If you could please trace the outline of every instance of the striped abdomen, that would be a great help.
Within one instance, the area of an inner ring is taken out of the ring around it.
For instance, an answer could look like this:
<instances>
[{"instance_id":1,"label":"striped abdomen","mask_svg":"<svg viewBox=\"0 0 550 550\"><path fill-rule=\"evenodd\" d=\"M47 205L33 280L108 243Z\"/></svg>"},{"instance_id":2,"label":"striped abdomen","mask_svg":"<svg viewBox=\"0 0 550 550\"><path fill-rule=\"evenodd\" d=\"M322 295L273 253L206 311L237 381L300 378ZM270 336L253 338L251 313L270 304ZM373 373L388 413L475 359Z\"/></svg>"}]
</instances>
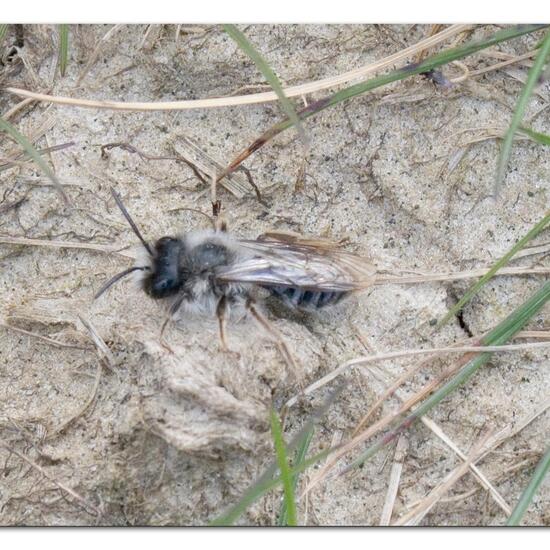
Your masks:
<instances>
[{"instance_id":1,"label":"striped abdomen","mask_svg":"<svg viewBox=\"0 0 550 550\"><path fill-rule=\"evenodd\" d=\"M263 285L266 289L270 291L272 295L280 299L288 305L295 308L307 310L314 310L338 303L349 292L343 291L339 291L305 290L294 287L276 286Z\"/></svg>"}]
</instances>

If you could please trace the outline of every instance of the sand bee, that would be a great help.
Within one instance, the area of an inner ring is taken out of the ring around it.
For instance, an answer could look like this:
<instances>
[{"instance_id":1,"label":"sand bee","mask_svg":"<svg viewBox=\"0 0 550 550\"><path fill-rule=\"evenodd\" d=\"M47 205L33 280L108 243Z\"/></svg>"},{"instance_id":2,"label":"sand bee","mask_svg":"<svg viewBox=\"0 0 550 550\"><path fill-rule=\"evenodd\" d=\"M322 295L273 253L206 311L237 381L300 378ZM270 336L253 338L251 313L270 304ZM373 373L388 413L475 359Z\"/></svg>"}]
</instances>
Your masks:
<instances>
[{"instance_id":1,"label":"sand bee","mask_svg":"<svg viewBox=\"0 0 550 550\"><path fill-rule=\"evenodd\" d=\"M138 257L136 265L114 276L96 293L96 299L120 279L133 272L138 272L141 286L151 298L170 300L169 319L182 311L218 316L221 341L225 348L225 322L231 308L243 308L275 338L284 354L288 353L278 334L255 304L262 294L272 295L292 309L314 311L337 303L351 292L371 286L376 269L356 256L341 250L339 244L322 239L309 239L287 233L267 233L254 240L238 239L221 230L202 230L178 236L163 236L152 246L144 239L116 192L111 190L117 205L143 246L143 253Z\"/></svg>"}]
</instances>

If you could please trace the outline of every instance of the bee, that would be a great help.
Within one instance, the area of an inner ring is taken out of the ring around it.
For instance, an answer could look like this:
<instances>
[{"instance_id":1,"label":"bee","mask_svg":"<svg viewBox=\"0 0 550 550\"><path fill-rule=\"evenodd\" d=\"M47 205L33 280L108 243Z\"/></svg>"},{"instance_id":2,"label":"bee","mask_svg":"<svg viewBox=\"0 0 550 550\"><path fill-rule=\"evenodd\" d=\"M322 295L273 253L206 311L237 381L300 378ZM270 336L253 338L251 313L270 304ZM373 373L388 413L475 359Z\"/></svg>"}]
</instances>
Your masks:
<instances>
[{"instance_id":1,"label":"bee","mask_svg":"<svg viewBox=\"0 0 550 550\"><path fill-rule=\"evenodd\" d=\"M111 189L115 202L143 246L135 265L116 275L101 287L94 298L99 297L116 282L133 272L138 272L140 285L144 292L152 298L170 303L169 314L161 333L169 319L186 312L218 317L221 343L226 350L225 325L230 311L235 308L247 311L268 332L273 336L281 351L291 364L293 361L281 337L256 305L261 294L271 295L291 309L312 312L334 305L353 292L371 286L377 270L360 258L341 249L340 244L322 239L309 239L293 234L272 232L264 234L254 240L237 239L223 230L212 229L191 232L183 235L160 237L152 247L144 238L116 192Z\"/></svg>"}]
</instances>

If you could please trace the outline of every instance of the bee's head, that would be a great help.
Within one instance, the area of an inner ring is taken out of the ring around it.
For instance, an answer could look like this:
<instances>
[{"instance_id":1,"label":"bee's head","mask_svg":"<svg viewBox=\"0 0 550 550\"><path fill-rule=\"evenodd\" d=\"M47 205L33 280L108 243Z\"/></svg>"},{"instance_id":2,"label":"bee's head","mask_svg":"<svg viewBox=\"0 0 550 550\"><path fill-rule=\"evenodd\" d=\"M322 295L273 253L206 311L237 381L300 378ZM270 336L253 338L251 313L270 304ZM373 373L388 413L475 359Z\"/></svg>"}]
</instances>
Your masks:
<instances>
[{"instance_id":1,"label":"bee's head","mask_svg":"<svg viewBox=\"0 0 550 550\"><path fill-rule=\"evenodd\" d=\"M155 243L151 260L151 269L143 279L143 288L147 294L156 299L163 298L173 295L179 292L183 286L184 280L180 267L180 258L183 251L183 242L179 239L171 237L163 237Z\"/></svg>"}]
</instances>

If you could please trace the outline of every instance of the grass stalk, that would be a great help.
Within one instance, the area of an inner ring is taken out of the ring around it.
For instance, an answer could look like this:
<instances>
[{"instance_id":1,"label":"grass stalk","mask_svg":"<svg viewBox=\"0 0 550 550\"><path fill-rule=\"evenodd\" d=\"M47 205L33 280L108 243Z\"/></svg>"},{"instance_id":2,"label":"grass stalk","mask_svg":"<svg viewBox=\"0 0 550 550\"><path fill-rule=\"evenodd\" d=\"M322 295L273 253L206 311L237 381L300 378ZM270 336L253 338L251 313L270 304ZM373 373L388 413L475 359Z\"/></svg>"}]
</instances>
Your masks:
<instances>
[{"instance_id":1,"label":"grass stalk","mask_svg":"<svg viewBox=\"0 0 550 550\"><path fill-rule=\"evenodd\" d=\"M480 41L472 41L462 46L449 49L428 58L420 63L406 66L384 75L353 85L312 103L307 107L298 112L299 120L304 120L320 112L325 109L356 96L399 80L427 72L456 60L461 59L482 50L523 35L531 33L545 27L545 25L520 25L498 31L490 37ZM218 177L218 181L236 169L243 161L277 135L293 125L292 121L288 118L271 127L238 155Z\"/></svg>"},{"instance_id":2,"label":"grass stalk","mask_svg":"<svg viewBox=\"0 0 550 550\"><path fill-rule=\"evenodd\" d=\"M501 186L504 179L510 156L514 137L520 125L530 98L536 86L543 71L546 60L550 52L550 32L548 32L543 40L538 54L533 65L529 71L527 79L519 98L513 115L512 120L503 140L497 164L494 193L497 194Z\"/></svg>"},{"instance_id":3,"label":"grass stalk","mask_svg":"<svg viewBox=\"0 0 550 550\"><path fill-rule=\"evenodd\" d=\"M427 413L451 393L469 380L478 369L488 361L491 356L491 352L484 352L471 360L451 379L418 406L415 410L402 420L376 443L371 446L341 472L343 473L361 465L392 441L401 433L410 427L422 416ZM490 332L479 341L482 346L497 346L503 344L514 336L545 304L550 298L550 281L548 281L529 299L520 306L500 323Z\"/></svg>"},{"instance_id":4,"label":"grass stalk","mask_svg":"<svg viewBox=\"0 0 550 550\"><path fill-rule=\"evenodd\" d=\"M66 205L70 204L67 196L64 191L58 178L30 141L15 127L1 117L0 118L0 129L13 138L26 152L29 156L51 181L62 197Z\"/></svg>"},{"instance_id":5,"label":"grass stalk","mask_svg":"<svg viewBox=\"0 0 550 550\"><path fill-rule=\"evenodd\" d=\"M529 483L523 492L520 498L506 524L508 526L515 526L519 525L523 517L535 494L546 475L550 467L550 446L549 446L537 466Z\"/></svg>"},{"instance_id":6,"label":"grass stalk","mask_svg":"<svg viewBox=\"0 0 550 550\"><path fill-rule=\"evenodd\" d=\"M225 512L213 520L210 525L214 526L231 525L242 515L251 504L261 497L267 492L281 483L281 476L275 476L277 469L277 463L273 462L263 473L250 487L238 501ZM326 413L332 404L346 386L342 384L335 389L327 398L321 407L318 408L308 419L302 428L292 439L287 446L287 451L293 450L299 448L304 444L304 440L308 438L313 430L315 425ZM297 464L289 472L293 477L304 471L312 465L326 457L336 449L333 448L324 450L310 458Z\"/></svg>"},{"instance_id":7,"label":"grass stalk","mask_svg":"<svg viewBox=\"0 0 550 550\"><path fill-rule=\"evenodd\" d=\"M64 77L68 63L69 47L69 24L59 24L59 43L58 60L58 64L61 76Z\"/></svg>"},{"instance_id":8,"label":"grass stalk","mask_svg":"<svg viewBox=\"0 0 550 550\"><path fill-rule=\"evenodd\" d=\"M541 233L547 226L550 222L550 209L543 218L501 258L492 266L490 270L473 285L468 290L464 295L448 312L438 324L436 328L440 328L444 325L463 308L465 304L469 302L473 297L496 273L500 268L507 264L516 253L525 247L527 243Z\"/></svg>"},{"instance_id":9,"label":"grass stalk","mask_svg":"<svg viewBox=\"0 0 550 550\"><path fill-rule=\"evenodd\" d=\"M291 102L286 96L282 86L278 78L273 70L267 62L248 40L246 36L234 25L226 23L223 27L225 32L236 42L239 47L256 65L277 96L287 117L296 128L306 149L308 146L308 141L304 130L300 120Z\"/></svg>"},{"instance_id":10,"label":"grass stalk","mask_svg":"<svg viewBox=\"0 0 550 550\"><path fill-rule=\"evenodd\" d=\"M297 526L297 518L296 505L294 491L294 477L290 473L290 467L288 461L287 453L280 422L276 412L272 409L271 414L271 431L278 464L283 486L283 500L286 510L286 521L285 525L292 526Z\"/></svg>"},{"instance_id":11,"label":"grass stalk","mask_svg":"<svg viewBox=\"0 0 550 550\"><path fill-rule=\"evenodd\" d=\"M5 36L7 32L8 24L0 24L0 46L1 46Z\"/></svg>"},{"instance_id":12,"label":"grass stalk","mask_svg":"<svg viewBox=\"0 0 550 550\"><path fill-rule=\"evenodd\" d=\"M521 126L518 129L518 131L527 135L540 144L548 146L550 143L550 135L545 134L537 132L527 127Z\"/></svg>"},{"instance_id":13,"label":"grass stalk","mask_svg":"<svg viewBox=\"0 0 550 550\"><path fill-rule=\"evenodd\" d=\"M293 464L295 467L300 465L305 461L308 449L314 434L314 430L312 426L309 431L305 433L303 438L295 453ZM282 526L288 524L289 510L285 499L283 502L278 519L278 525ZM292 478L292 488L295 494L299 476L296 474L291 476Z\"/></svg>"}]
</instances>

